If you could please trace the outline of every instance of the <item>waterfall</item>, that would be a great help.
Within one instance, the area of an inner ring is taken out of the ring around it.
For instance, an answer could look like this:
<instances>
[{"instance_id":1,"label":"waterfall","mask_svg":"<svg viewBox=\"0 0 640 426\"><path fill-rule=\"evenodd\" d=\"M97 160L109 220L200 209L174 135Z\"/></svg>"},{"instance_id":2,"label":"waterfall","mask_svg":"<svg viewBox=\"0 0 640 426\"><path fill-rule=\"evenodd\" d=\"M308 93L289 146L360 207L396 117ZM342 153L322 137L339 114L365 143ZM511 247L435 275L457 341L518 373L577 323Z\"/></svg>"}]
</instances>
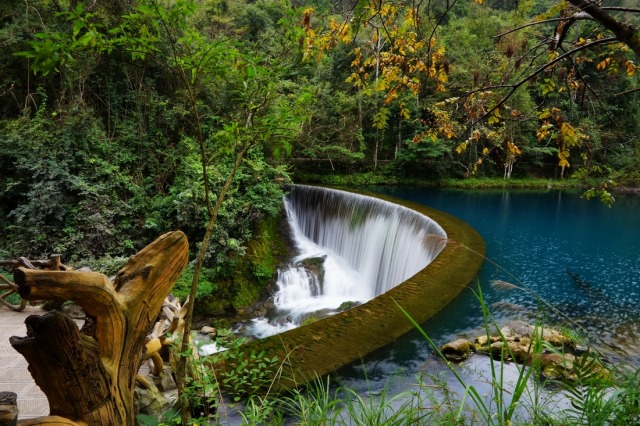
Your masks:
<instances>
[{"instance_id":1,"label":"waterfall","mask_svg":"<svg viewBox=\"0 0 640 426\"><path fill-rule=\"evenodd\" d=\"M375 198L332 189L295 185L284 199L285 208L295 244L299 253L286 268L278 271L278 290L274 297L274 312L270 319L262 318L254 320L250 332L260 338L293 328L310 316L320 317L336 312L344 302L364 303L398 285L428 265L446 245L446 233L437 223L428 217L407 208Z\"/></svg>"}]
</instances>

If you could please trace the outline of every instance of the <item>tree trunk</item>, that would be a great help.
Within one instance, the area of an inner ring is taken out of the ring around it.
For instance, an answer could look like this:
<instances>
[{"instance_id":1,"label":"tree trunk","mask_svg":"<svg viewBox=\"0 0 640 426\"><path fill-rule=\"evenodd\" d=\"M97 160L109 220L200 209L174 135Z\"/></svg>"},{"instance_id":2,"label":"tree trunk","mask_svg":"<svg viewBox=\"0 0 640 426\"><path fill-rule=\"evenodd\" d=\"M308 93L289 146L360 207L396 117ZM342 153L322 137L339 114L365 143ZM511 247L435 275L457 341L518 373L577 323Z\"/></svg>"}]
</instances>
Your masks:
<instances>
[{"instance_id":1,"label":"tree trunk","mask_svg":"<svg viewBox=\"0 0 640 426\"><path fill-rule=\"evenodd\" d=\"M49 401L51 416L29 420L29 424L53 424L134 425L133 389L147 335L156 320L164 299L188 262L188 244L186 236L180 231L166 233L131 258L118 273L113 284L102 273L88 272L36 270L19 268L14 271L14 278L21 296L28 300L72 300L82 307L89 320L80 332L72 320L57 311L40 316L31 316L26 319L28 337L10 337L10 344L29 361L29 369L36 383L46 395Z\"/></svg>"},{"instance_id":2,"label":"tree trunk","mask_svg":"<svg viewBox=\"0 0 640 426\"><path fill-rule=\"evenodd\" d=\"M623 21L618 19L600 7L599 3L589 0L568 0L569 3L577 7L582 11L588 13L593 19L601 24L615 35L620 42L624 43L634 51L636 55L640 58L640 29Z\"/></svg>"}]
</instances>

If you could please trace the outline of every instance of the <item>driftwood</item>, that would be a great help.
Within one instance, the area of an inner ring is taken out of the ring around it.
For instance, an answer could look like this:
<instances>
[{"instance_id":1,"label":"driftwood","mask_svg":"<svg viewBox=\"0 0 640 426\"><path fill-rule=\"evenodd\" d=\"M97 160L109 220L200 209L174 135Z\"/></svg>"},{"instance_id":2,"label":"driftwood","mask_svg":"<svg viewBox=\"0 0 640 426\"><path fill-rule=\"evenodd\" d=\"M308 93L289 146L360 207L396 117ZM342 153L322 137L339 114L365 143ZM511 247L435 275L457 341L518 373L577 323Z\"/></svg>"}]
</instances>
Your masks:
<instances>
[{"instance_id":1,"label":"driftwood","mask_svg":"<svg viewBox=\"0 0 640 426\"><path fill-rule=\"evenodd\" d=\"M73 269L61 263L61 255L55 254L48 260L41 260L29 261L26 257L21 257L16 260L0 260L0 266L12 270L21 267L29 269L46 269L56 271L65 271ZM13 294L18 292L18 288L16 284L10 281L2 275L0 275L0 303L13 310L18 311L22 311L26 306L27 301L22 298L19 304L12 304L7 299Z\"/></svg>"},{"instance_id":2,"label":"driftwood","mask_svg":"<svg viewBox=\"0 0 640 426\"><path fill-rule=\"evenodd\" d=\"M28 337L10 337L10 344L27 359L32 376L49 400L51 416L20 421L19 424L53 424L134 425L133 393L136 375L145 347L146 338L158 316L164 300L188 261L188 245L186 236L180 231L165 234L131 258L118 273L113 284L103 274L92 272L35 270L21 267L14 270L14 279L21 297L27 300L71 300L81 306L89 319L81 332L71 319L56 311L40 316L31 316L26 319Z\"/></svg>"},{"instance_id":3,"label":"driftwood","mask_svg":"<svg viewBox=\"0 0 640 426\"><path fill-rule=\"evenodd\" d=\"M155 376L160 376L164 367L164 361L160 353L164 348L171 368L175 373L180 357L180 347L185 327L184 319L188 308L189 299L182 305L179 299L171 295L164 299L161 313L151 332L147 337L145 343L145 350L141 361L149 363L150 373ZM200 356L196 347L191 344L191 336L189 336L190 350L186 372L187 376L195 380L202 379L204 372L197 367L197 360ZM146 378L139 374L135 377L138 385L149 389L153 386Z\"/></svg>"},{"instance_id":4,"label":"driftwood","mask_svg":"<svg viewBox=\"0 0 640 426\"><path fill-rule=\"evenodd\" d=\"M12 392L0 392L0 426L15 426L17 423L18 414L17 401L17 395Z\"/></svg>"},{"instance_id":5,"label":"driftwood","mask_svg":"<svg viewBox=\"0 0 640 426\"><path fill-rule=\"evenodd\" d=\"M162 305L161 313L150 334L146 337L144 355L143 353L142 362L148 362L151 374L155 376L160 376L164 367L164 361L159 352L164 348L168 348L171 362L176 355L173 351L178 345L184 331L184 323L185 307L181 306L179 299L172 295L168 295L165 299ZM149 382L139 374L136 379L141 386L148 388L151 386ZM175 372L175 365L172 366Z\"/></svg>"}]
</instances>

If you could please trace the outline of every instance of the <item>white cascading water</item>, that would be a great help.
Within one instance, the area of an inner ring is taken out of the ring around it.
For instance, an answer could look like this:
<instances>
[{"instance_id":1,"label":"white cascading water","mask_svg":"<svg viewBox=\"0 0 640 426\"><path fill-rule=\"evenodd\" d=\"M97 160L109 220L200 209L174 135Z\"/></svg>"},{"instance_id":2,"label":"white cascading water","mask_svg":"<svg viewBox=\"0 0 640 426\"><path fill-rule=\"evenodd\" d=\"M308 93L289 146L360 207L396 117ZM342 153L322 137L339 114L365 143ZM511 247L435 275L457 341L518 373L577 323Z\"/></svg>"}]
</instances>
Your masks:
<instances>
[{"instance_id":1,"label":"white cascading water","mask_svg":"<svg viewBox=\"0 0 640 426\"><path fill-rule=\"evenodd\" d=\"M446 233L435 221L410 209L371 197L330 189L296 185L285 198L284 203L293 238L299 253L287 267L278 271L278 290L274 297L275 312L271 318L256 318L248 331L258 337L264 337L297 327L307 316L317 313L321 316L334 313L343 302L355 302L364 303L398 285L428 265L446 245ZM305 260L321 264L324 275L322 280L313 269L304 266Z\"/></svg>"}]
</instances>

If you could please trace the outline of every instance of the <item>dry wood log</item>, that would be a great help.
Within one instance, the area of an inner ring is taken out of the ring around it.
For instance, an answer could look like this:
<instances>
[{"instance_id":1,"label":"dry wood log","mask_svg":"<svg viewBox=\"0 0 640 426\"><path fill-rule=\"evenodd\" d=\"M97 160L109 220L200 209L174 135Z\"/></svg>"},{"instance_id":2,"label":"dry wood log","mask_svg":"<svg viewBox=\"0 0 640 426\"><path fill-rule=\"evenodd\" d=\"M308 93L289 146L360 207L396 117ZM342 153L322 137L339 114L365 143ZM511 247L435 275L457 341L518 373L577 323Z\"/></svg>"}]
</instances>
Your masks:
<instances>
[{"instance_id":1,"label":"dry wood log","mask_svg":"<svg viewBox=\"0 0 640 426\"><path fill-rule=\"evenodd\" d=\"M93 272L33 270L21 267L13 272L20 296L28 300L71 300L78 304L94 322L90 335L82 334L72 320L58 312L52 312L40 317L32 316L26 319L28 335L22 338L13 337L9 340L13 347L27 359L32 376L49 400L51 417L38 419L43 422L30 424L57 424L120 425L134 425L133 390L147 336L159 314L163 302L188 261L188 245L186 236L180 231L165 234L131 258L118 273L113 284L102 274Z\"/></svg>"},{"instance_id":2,"label":"dry wood log","mask_svg":"<svg viewBox=\"0 0 640 426\"><path fill-rule=\"evenodd\" d=\"M17 401L17 395L12 392L0 392L0 426L15 426L17 423L18 414Z\"/></svg>"}]
</instances>

